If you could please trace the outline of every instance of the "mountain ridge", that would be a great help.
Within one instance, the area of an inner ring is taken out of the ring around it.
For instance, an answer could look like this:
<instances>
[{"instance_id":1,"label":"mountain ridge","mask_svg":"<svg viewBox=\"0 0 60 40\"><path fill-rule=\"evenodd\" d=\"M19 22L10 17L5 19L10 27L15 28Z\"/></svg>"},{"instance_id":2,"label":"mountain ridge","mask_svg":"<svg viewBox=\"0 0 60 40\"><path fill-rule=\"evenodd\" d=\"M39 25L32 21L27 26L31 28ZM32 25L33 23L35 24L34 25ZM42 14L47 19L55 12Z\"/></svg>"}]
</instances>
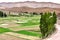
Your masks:
<instances>
[{"instance_id":1,"label":"mountain ridge","mask_svg":"<svg viewBox=\"0 0 60 40\"><path fill-rule=\"evenodd\" d=\"M28 2L12 2L4 3L0 3L0 9L1 7L3 11L16 12L20 13L25 12L29 12L30 13L34 12L38 13L45 12L54 12L54 11L58 14L59 13L60 15L60 4L49 2L30 2L26 1ZM5 8L4 9L4 7L5 7Z\"/></svg>"},{"instance_id":2,"label":"mountain ridge","mask_svg":"<svg viewBox=\"0 0 60 40\"><path fill-rule=\"evenodd\" d=\"M0 3L0 6L8 8L17 7L23 7L23 6L35 8L41 7L45 7L56 8L60 8L60 4L51 2L40 2L30 1L26 1L24 2L4 2Z\"/></svg>"}]
</instances>

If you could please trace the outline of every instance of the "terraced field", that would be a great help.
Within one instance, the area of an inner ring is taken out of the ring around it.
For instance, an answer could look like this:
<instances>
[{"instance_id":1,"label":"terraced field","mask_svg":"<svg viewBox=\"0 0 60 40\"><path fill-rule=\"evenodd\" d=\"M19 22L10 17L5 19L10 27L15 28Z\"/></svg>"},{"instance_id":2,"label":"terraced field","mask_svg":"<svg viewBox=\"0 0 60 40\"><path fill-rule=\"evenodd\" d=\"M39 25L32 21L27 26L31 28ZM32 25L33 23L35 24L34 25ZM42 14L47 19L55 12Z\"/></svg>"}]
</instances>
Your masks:
<instances>
[{"instance_id":1,"label":"terraced field","mask_svg":"<svg viewBox=\"0 0 60 40\"><path fill-rule=\"evenodd\" d=\"M10 39L8 40L38 40L39 39L40 40L39 36L40 38L42 36L40 32L39 25L40 20L38 19L40 19L40 15L36 16L37 15L30 17L23 17L25 16L17 17L12 17L0 18L0 39L2 40L6 40ZM18 37L18 35L19 35L19 36ZM8 39L7 39L7 38L8 38Z\"/></svg>"}]
</instances>

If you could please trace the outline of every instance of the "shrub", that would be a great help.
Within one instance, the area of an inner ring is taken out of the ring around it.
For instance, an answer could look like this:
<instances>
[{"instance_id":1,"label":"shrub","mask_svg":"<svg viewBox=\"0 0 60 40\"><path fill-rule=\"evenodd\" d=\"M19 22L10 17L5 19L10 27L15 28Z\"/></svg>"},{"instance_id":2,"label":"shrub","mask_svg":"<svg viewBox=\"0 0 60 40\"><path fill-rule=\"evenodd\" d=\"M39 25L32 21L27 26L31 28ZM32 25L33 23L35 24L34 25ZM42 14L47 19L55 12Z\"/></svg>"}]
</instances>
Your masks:
<instances>
[{"instance_id":1,"label":"shrub","mask_svg":"<svg viewBox=\"0 0 60 40\"><path fill-rule=\"evenodd\" d=\"M54 33L55 28L54 24L56 23L57 19L55 12L52 13L48 12L46 13L42 13L41 16L40 23L40 27L42 35L42 39L43 38L49 37L47 36L50 35L53 31Z\"/></svg>"},{"instance_id":2,"label":"shrub","mask_svg":"<svg viewBox=\"0 0 60 40\"><path fill-rule=\"evenodd\" d=\"M19 16L17 15L11 15L11 14L8 16L17 17Z\"/></svg>"},{"instance_id":3,"label":"shrub","mask_svg":"<svg viewBox=\"0 0 60 40\"><path fill-rule=\"evenodd\" d=\"M0 17L7 17L7 15L1 11L0 12Z\"/></svg>"},{"instance_id":4,"label":"shrub","mask_svg":"<svg viewBox=\"0 0 60 40\"><path fill-rule=\"evenodd\" d=\"M35 12L33 12L33 15L39 15Z\"/></svg>"},{"instance_id":5,"label":"shrub","mask_svg":"<svg viewBox=\"0 0 60 40\"><path fill-rule=\"evenodd\" d=\"M8 16L4 13L3 12L3 17L7 17Z\"/></svg>"}]
</instances>

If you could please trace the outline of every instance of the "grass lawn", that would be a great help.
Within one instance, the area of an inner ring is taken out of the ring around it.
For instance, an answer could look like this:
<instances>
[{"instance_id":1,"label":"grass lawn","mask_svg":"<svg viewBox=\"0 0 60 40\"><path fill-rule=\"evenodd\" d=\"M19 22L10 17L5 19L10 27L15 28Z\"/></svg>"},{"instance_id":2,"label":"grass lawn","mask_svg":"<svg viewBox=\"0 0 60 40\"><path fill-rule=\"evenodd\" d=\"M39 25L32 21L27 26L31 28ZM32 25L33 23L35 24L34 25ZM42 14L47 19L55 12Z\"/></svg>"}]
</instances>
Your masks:
<instances>
[{"instance_id":1,"label":"grass lawn","mask_svg":"<svg viewBox=\"0 0 60 40\"><path fill-rule=\"evenodd\" d=\"M9 28L4 28L0 27L0 33L11 32L12 30L7 29Z\"/></svg>"},{"instance_id":2,"label":"grass lawn","mask_svg":"<svg viewBox=\"0 0 60 40\"><path fill-rule=\"evenodd\" d=\"M17 33L26 35L31 36L41 37L42 35L39 33L29 31L25 30L23 30L15 32Z\"/></svg>"}]
</instances>

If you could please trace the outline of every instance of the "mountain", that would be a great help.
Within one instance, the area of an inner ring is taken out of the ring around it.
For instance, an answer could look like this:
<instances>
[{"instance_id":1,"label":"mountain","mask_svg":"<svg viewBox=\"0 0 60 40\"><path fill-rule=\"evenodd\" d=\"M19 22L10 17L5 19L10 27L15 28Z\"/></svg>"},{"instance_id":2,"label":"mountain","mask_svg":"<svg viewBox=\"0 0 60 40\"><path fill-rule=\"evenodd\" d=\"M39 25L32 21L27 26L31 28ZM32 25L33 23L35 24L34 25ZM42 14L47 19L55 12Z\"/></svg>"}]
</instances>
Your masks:
<instances>
[{"instance_id":1,"label":"mountain","mask_svg":"<svg viewBox=\"0 0 60 40\"><path fill-rule=\"evenodd\" d=\"M24 7L22 6L34 8L43 7L56 8L60 8L60 4L49 2L40 2L30 1L26 1L24 2L4 2L0 3L0 6L9 8L16 7Z\"/></svg>"},{"instance_id":2,"label":"mountain","mask_svg":"<svg viewBox=\"0 0 60 40\"><path fill-rule=\"evenodd\" d=\"M0 9L4 10L3 11L16 12L20 13L23 12L31 12L29 13L35 12L39 13L44 12L48 12L46 11L50 12L54 12L55 11L59 16L60 12L60 4L49 2L40 2L30 1L26 1L24 2L4 2L0 3Z\"/></svg>"}]
</instances>

